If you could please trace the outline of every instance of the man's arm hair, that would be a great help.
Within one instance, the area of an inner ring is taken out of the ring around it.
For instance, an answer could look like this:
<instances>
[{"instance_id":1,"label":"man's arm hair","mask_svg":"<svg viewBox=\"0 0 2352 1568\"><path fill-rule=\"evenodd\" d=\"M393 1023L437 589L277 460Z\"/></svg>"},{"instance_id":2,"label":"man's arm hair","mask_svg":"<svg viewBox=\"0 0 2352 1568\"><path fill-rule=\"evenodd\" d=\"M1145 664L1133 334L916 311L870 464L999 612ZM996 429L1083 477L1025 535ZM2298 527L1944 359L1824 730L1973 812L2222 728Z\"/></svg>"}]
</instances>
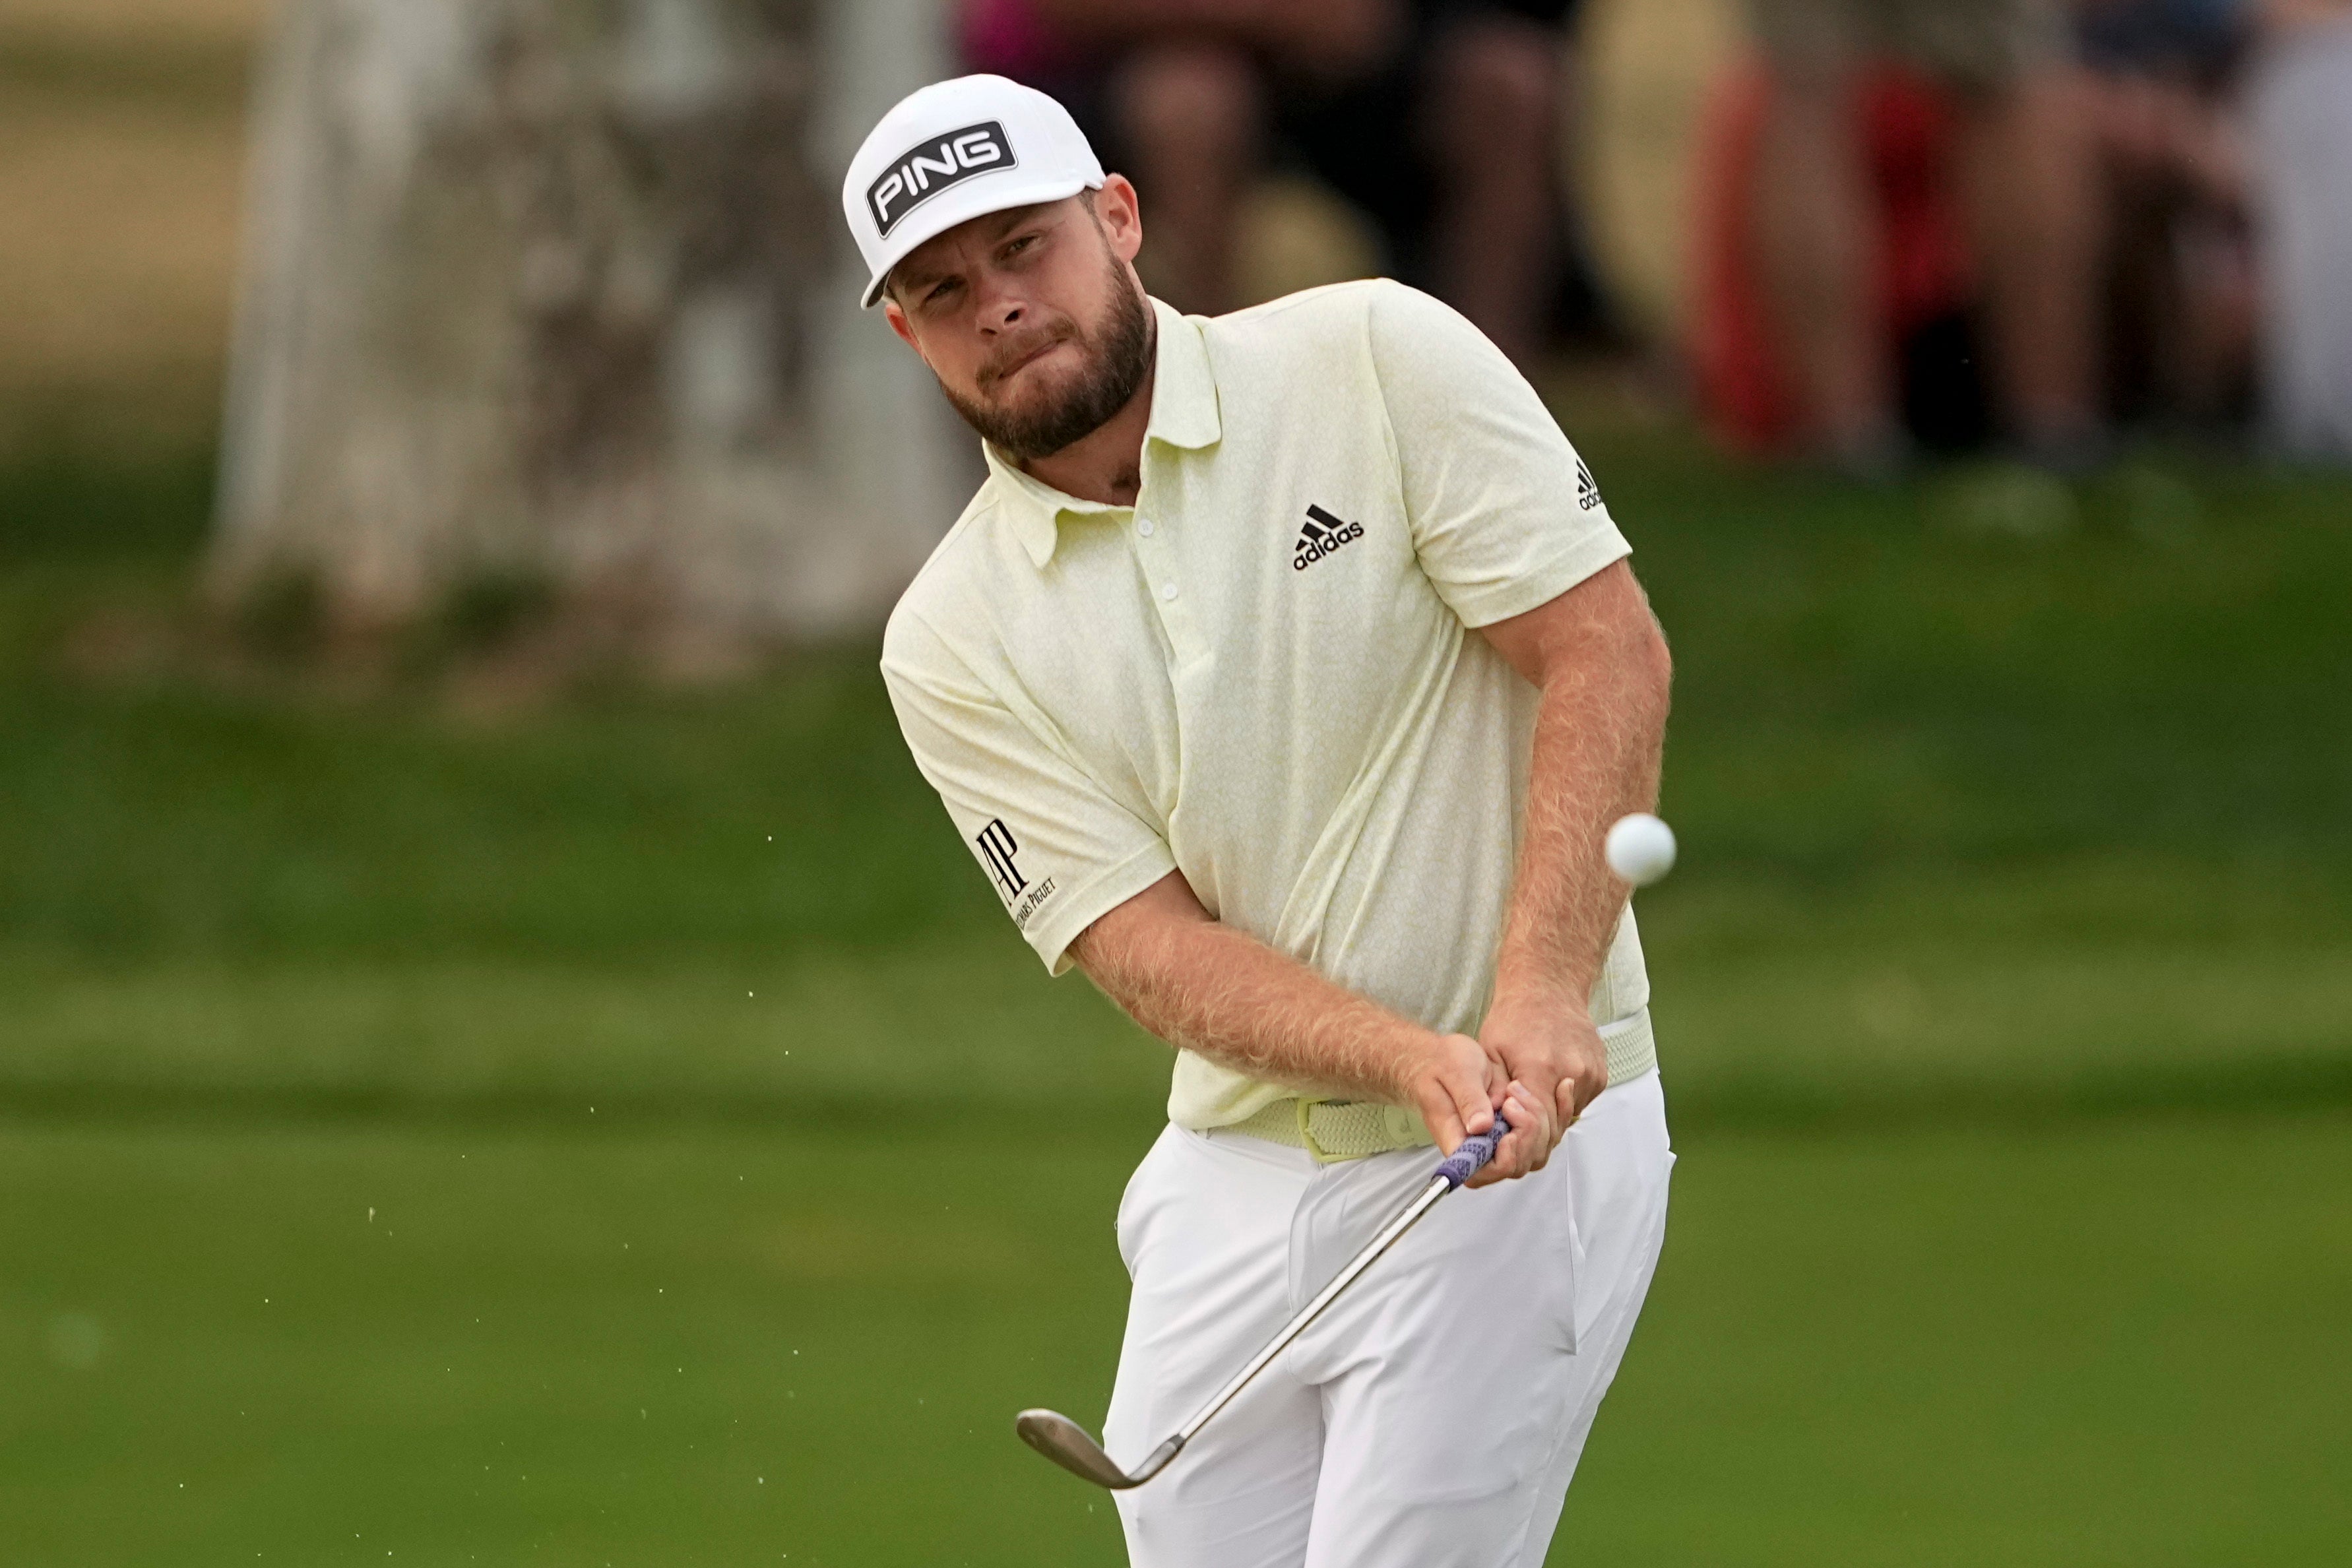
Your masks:
<instances>
[{"instance_id":1,"label":"man's arm hair","mask_svg":"<svg viewBox=\"0 0 2352 1568\"><path fill-rule=\"evenodd\" d=\"M1496 968L1496 997L1533 991L1582 1008L1599 974L1625 904L1626 887L1607 869L1602 846L1608 827L1624 814L1651 810L1656 802L1671 681L1671 660L1664 636L1629 566L1622 559L1536 610L1484 629L1489 641L1542 695L1535 732L1522 845ZM1601 1086L1580 1086L1583 1101Z\"/></svg>"},{"instance_id":2,"label":"man's arm hair","mask_svg":"<svg viewBox=\"0 0 2352 1568\"><path fill-rule=\"evenodd\" d=\"M1103 991L1152 1035L1249 1075L1315 1095L1407 1104L1420 1110L1433 1136L1448 1150L1466 1132L1484 1130L1490 1103L1483 1054L1467 1036L1443 1037L1337 985L1307 966L1209 915L1180 872L1171 873L1087 926L1071 947L1076 962Z\"/></svg>"}]
</instances>

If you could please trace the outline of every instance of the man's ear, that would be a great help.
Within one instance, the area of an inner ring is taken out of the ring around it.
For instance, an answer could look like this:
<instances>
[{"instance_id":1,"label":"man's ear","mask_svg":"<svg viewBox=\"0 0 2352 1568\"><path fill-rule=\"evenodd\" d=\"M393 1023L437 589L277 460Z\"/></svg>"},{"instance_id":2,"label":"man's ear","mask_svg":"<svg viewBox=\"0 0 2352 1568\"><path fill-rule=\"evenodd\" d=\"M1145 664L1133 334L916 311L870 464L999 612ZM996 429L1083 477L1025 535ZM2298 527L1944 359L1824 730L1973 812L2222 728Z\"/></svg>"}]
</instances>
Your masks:
<instances>
[{"instance_id":1,"label":"man's ear","mask_svg":"<svg viewBox=\"0 0 2352 1568\"><path fill-rule=\"evenodd\" d=\"M1138 193L1130 182L1123 174L1108 174L1104 186L1096 193L1096 214L1115 255L1122 261L1132 263L1142 247L1142 228Z\"/></svg>"},{"instance_id":2,"label":"man's ear","mask_svg":"<svg viewBox=\"0 0 2352 1568\"><path fill-rule=\"evenodd\" d=\"M909 347L921 353L906 313L895 298L886 297L883 306L886 319L896 335Z\"/></svg>"}]
</instances>

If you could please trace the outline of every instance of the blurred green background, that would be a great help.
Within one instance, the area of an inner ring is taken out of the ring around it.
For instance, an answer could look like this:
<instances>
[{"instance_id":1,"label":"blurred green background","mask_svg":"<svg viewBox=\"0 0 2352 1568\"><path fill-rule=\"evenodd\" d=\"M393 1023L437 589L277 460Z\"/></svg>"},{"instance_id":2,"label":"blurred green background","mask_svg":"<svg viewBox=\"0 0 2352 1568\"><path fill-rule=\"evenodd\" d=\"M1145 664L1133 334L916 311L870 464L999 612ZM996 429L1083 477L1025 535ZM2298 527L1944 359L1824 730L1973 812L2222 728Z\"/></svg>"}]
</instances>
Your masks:
<instances>
[{"instance_id":1,"label":"blurred green background","mask_svg":"<svg viewBox=\"0 0 2352 1568\"><path fill-rule=\"evenodd\" d=\"M325 639L295 600L222 619L194 591L211 496L210 393L231 207L237 28L256 7L206 0L183 37L29 50L0 26L0 190L49 193L47 248L0 240L0 287L36 303L45 277L80 279L0 335L0 1563L41 1568L259 1563L1096 1563L1119 1560L1109 1506L1012 1440L1011 1412L1040 1403L1100 1417L1124 1300L1109 1222L1120 1184L1157 1128L1166 1058L1083 986L1038 973L900 748L867 647L800 654L749 679L677 689L614 667L542 678L512 653L530 604L479 598L364 656ZM2352 1534L2352 483L2157 449L2072 492L2015 497L2016 476L1967 469L1869 494L1719 465L1686 435L1564 377L1556 392L1634 544L1680 664L1665 800L1685 864L1641 902L1681 1162L1666 1260L1567 1513L1554 1561L1819 1564L2323 1563ZM184 246L142 246L142 181L191 205Z\"/></svg>"}]
</instances>

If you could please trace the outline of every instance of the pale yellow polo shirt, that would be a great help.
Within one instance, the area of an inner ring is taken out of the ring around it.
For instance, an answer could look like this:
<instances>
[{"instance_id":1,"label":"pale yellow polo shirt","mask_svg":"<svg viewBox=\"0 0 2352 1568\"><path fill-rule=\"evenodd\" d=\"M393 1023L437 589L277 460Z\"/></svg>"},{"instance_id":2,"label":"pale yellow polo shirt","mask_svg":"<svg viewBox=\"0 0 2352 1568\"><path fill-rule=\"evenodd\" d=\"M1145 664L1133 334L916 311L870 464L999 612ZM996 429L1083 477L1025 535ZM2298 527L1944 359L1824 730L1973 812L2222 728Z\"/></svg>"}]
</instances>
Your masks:
<instances>
[{"instance_id":1,"label":"pale yellow polo shirt","mask_svg":"<svg viewBox=\"0 0 2352 1568\"><path fill-rule=\"evenodd\" d=\"M990 450L988 478L895 609L881 666L911 752L1024 936L1055 974L1087 925L1176 869L1211 914L1437 1031L1475 1032L1486 1008L1514 871L1538 695L1474 629L1537 608L1629 552L1586 468L1528 384L1483 336L1447 307L1399 283L1335 285L1217 319L1187 318L1157 302L1157 368L1138 500L1132 509L1078 500L1035 481ZM1591 1001L1618 1068L1648 1059L1647 978L1629 908ZM1168 1112L1187 1127L1225 1126L1292 1092L1180 1051Z\"/></svg>"}]
</instances>

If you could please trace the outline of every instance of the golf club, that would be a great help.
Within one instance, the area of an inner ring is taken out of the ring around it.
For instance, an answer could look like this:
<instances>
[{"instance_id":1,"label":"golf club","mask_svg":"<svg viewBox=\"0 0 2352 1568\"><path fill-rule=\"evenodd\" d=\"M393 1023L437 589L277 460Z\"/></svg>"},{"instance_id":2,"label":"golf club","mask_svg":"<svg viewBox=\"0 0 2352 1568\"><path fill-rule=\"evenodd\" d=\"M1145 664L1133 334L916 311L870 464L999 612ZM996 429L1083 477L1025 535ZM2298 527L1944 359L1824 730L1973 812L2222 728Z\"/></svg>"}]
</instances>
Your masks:
<instances>
[{"instance_id":1,"label":"golf club","mask_svg":"<svg viewBox=\"0 0 2352 1568\"><path fill-rule=\"evenodd\" d=\"M1028 1409L1016 1417L1016 1431L1023 1440L1045 1457L1085 1479L1114 1491L1139 1486L1160 1473L1200 1430L1333 1302L1343 1291L1422 1218L1442 1197L1455 1189L1489 1161L1510 1126L1498 1113L1489 1132L1465 1138L1433 1174L1429 1185L1349 1260L1332 1280L1175 1434L1153 1449L1132 1472L1121 1469L1079 1424L1051 1409Z\"/></svg>"}]
</instances>

